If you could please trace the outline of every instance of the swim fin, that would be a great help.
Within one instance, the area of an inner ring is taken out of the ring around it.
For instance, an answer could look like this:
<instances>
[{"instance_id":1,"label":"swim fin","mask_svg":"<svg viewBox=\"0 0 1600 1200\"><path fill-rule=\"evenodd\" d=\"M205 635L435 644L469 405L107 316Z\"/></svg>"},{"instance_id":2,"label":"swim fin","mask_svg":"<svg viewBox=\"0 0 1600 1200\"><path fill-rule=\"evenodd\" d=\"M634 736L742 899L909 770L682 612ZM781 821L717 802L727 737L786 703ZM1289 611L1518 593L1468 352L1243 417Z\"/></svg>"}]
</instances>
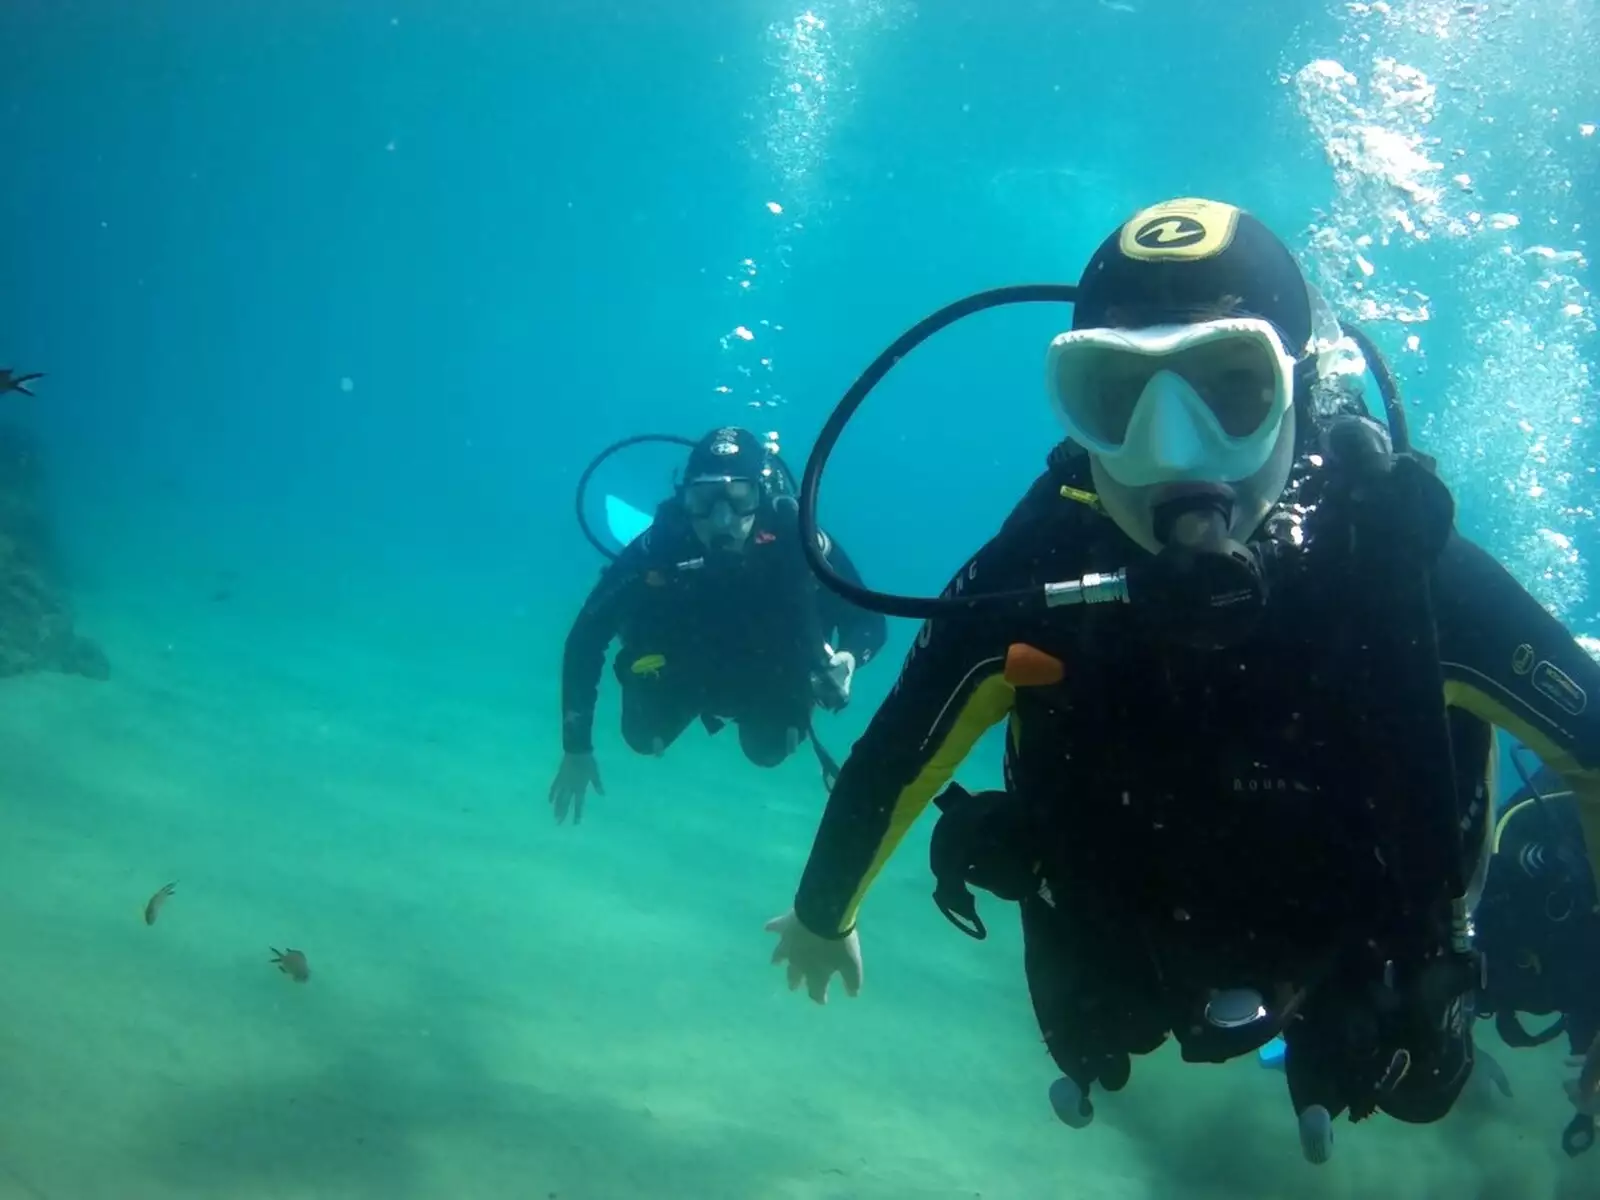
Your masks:
<instances>
[{"instance_id":1,"label":"swim fin","mask_svg":"<svg viewBox=\"0 0 1600 1200\"><path fill-rule=\"evenodd\" d=\"M608 494L605 498L605 510L608 529L619 545L627 546L653 524L653 517L639 510L616 496Z\"/></svg>"}]
</instances>

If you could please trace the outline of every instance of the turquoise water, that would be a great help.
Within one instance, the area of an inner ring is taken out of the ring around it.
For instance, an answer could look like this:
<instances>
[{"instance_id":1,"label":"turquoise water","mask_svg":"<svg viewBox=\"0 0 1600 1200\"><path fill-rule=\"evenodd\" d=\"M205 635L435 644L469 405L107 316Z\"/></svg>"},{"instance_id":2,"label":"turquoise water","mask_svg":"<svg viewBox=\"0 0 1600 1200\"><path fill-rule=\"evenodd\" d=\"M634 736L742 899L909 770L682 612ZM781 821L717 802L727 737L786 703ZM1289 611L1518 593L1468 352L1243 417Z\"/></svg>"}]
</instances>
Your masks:
<instances>
[{"instance_id":1,"label":"turquoise water","mask_svg":"<svg viewBox=\"0 0 1600 1200\"><path fill-rule=\"evenodd\" d=\"M578 828L553 826L544 795L558 762L561 641L600 564L573 522L572 487L592 453L623 435L740 423L774 433L797 465L838 394L905 325L969 290L1075 276L1094 246L1133 209L1173 194L1210 194L1248 206L1284 235L1331 298L1390 351L1471 535L1486 543L1579 633L1596 634L1592 246L1600 171L1600 16L1592 2L1218 5L1137 0L772 3L238 3L12 0L1 8L0 365L49 375L0 414L37 435L78 628L106 648L112 679L33 673L0 682L0 946L0 1199L729 1197L735 1200L1600 1196L1599 1161L1563 1159L1559 1053L1500 1051L1518 1098L1471 1096L1439 1127L1343 1126L1333 1164L1302 1163L1281 1079L1246 1062L1200 1069L1159 1054L1084 1134L1057 1125L1010 922L990 900L991 941L959 938L929 904L922 829L878 884L865 914L865 993L819 1010L785 991L760 926L788 905L824 798L809 758L756 772L728 739L685 738L661 763L628 754L604 690L596 746L607 789ZM850 428L832 467L822 515L875 586L931 592L1009 510L1057 436L1040 389L1044 345L1068 315L1035 308L976 317L908 359ZM824 739L842 751L884 694L914 630L902 624ZM644 451L606 467L599 492L648 510L667 483L671 458ZM272 969L269 947L302 949L313 973L302 987ZM998 755L981 747L962 772L969 785L997 779ZM141 906L170 880L178 889L151 927Z\"/></svg>"}]
</instances>

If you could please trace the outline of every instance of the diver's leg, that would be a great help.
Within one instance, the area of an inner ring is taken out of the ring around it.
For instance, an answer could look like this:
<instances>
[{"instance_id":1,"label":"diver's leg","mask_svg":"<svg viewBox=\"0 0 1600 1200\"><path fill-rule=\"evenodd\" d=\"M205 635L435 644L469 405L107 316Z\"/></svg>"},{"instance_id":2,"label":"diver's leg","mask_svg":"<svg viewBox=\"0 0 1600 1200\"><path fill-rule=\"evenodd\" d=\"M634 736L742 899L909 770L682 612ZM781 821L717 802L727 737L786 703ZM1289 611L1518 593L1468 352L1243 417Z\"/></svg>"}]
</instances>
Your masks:
<instances>
[{"instance_id":1,"label":"diver's leg","mask_svg":"<svg viewBox=\"0 0 1600 1200\"><path fill-rule=\"evenodd\" d=\"M1090 1043L1086 1027L1077 1022L1077 971L1071 961L1072 946L1063 922L1040 898L1029 896L1021 901L1025 972L1035 1015L1046 1048L1062 1076L1050 1089L1050 1101L1060 1120L1077 1129L1093 1121L1093 1108L1089 1098L1090 1085L1098 1078L1102 1056Z\"/></svg>"},{"instance_id":2,"label":"diver's leg","mask_svg":"<svg viewBox=\"0 0 1600 1200\"><path fill-rule=\"evenodd\" d=\"M1333 1120L1352 1104L1353 1090L1371 1096L1365 1073L1373 1069L1373 1039L1379 1036L1362 989L1342 986L1340 981L1328 981L1322 989L1314 990L1301 1013L1283 1031L1283 1068L1299 1128L1299 1141L1307 1162L1326 1163L1333 1153Z\"/></svg>"},{"instance_id":3,"label":"diver's leg","mask_svg":"<svg viewBox=\"0 0 1600 1200\"><path fill-rule=\"evenodd\" d=\"M1079 1129L1094 1118L1088 1090L1096 1081L1109 1091L1118 1091L1129 1082L1131 1054L1150 1052L1164 1040L1166 1028L1153 992L1140 987L1146 972L1137 968L1125 951L1138 942L1114 937L1098 916L1087 912L1061 913L1039 896L1027 896L1021 904L1026 974L1034 1010L1046 1047L1063 1076L1051 1089L1051 1102L1062 1121Z\"/></svg>"},{"instance_id":4,"label":"diver's leg","mask_svg":"<svg viewBox=\"0 0 1600 1200\"><path fill-rule=\"evenodd\" d=\"M1319 1164L1328 1161L1334 1144L1333 1119L1347 1108L1345 1013L1344 1006L1325 997L1313 997L1303 1014L1285 1029L1285 1072L1292 1105L1296 1116L1303 1155L1308 1161Z\"/></svg>"},{"instance_id":5,"label":"diver's leg","mask_svg":"<svg viewBox=\"0 0 1600 1200\"><path fill-rule=\"evenodd\" d=\"M1333 1014L1309 1010L1301 1019L1291 1022L1284 1032L1285 1050L1285 1072L1292 1103L1297 1114L1314 1105L1320 1105L1336 1115L1346 1107L1341 1067L1344 1047L1334 1024Z\"/></svg>"},{"instance_id":6,"label":"diver's leg","mask_svg":"<svg viewBox=\"0 0 1600 1200\"><path fill-rule=\"evenodd\" d=\"M740 745L746 757L752 764L762 767L775 767L787 759L803 740L805 731L791 724L755 720L748 717L738 722Z\"/></svg>"},{"instance_id":7,"label":"diver's leg","mask_svg":"<svg viewBox=\"0 0 1600 1200\"><path fill-rule=\"evenodd\" d=\"M1459 1009L1452 1009L1452 1015L1444 1015L1437 1025L1430 1022L1429 1037L1432 1044L1420 1046L1412 1052L1412 1059L1406 1072L1390 1090L1379 1096L1379 1108L1389 1116L1408 1123L1423 1124L1438 1121L1448 1114L1472 1073L1474 1058L1471 1022L1458 1017Z\"/></svg>"},{"instance_id":8,"label":"diver's leg","mask_svg":"<svg viewBox=\"0 0 1600 1200\"><path fill-rule=\"evenodd\" d=\"M631 665L641 657L626 651L617 659L616 675L621 685L622 703L621 727L624 740L638 754L660 756L701 713L703 706L702 691L694 679L663 667L653 671L634 671Z\"/></svg>"},{"instance_id":9,"label":"diver's leg","mask_svg":"<svg viewBox=\"0 0 1600 1200\"><path fill-rule=\"evenodd\" d=\"M810 722L812 699L808 679L804 691L800 692L793 686L777 686L747 697L744 703L737 706L740 745L747 759L756 766L773 768L788 758L804 739Z\"/></svg>"}]
</instances>

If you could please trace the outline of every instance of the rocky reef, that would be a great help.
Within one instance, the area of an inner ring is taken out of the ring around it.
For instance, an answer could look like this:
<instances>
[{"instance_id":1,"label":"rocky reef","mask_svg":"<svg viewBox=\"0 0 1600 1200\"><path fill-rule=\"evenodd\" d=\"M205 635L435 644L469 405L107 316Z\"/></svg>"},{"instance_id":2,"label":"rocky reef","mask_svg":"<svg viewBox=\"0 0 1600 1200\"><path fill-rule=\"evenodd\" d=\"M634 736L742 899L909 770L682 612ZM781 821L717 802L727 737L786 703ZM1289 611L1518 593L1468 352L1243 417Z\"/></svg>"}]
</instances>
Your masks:
<instances>
[{"instance_id":1,"label":"rocky reef","mask_svg":"<svg viewBox=\"0 0 1600 1200\"><path fill-rule=\"evenodd\" d=\"M37 439L19 426L0 423L0 677L47 670L76 674L101 681L110 677L110 664L101 647L77 632L54 549L46 506L43 473Z\"/></svg>"}]
</instances>

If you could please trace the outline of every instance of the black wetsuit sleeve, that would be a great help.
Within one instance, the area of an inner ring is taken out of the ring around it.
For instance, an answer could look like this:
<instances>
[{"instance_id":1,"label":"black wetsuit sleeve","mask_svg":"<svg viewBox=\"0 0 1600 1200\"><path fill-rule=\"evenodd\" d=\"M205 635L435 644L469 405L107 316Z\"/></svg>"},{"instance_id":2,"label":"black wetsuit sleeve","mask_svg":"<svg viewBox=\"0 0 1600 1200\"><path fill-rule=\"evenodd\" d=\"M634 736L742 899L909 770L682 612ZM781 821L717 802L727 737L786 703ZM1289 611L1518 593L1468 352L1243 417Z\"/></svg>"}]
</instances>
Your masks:
<instances>
[{"instance_id":1,"label":"black wetsuit sleeve","mask_svg":"<svg viewBox=\"0 0 1600 1200\"><path fill-rule=\"evenodd\" d=\"M1514 735L1560 776L1573 793L1592 869L1600 879L1600 667L1567 630L1486 551L1456 535L1445 548L1435 573L1433 592L1447 702Z\"/></svg>"},{"instance_id":2,"label":"black wetsuit sleeve","mask_svg":"<svg viewBox=\"0 0 1600 1200\"><path fill-rule=\"evenodd\" d=\"M850 652L858 667L872 660L883 648L887 640L887 620L883 615L861 608L819 584L819 602L821 622L825 631L832 632L835 638L834 650ZM830 540L826 554L829 563L845 581L862 586L861 577L850 558L836 541Z\"/></svg>"},{"instance_id":3,"label":"black wetsuit sleeve","mask_svg":"<svg viewBox=\"0 0 1600 1200\"><path fill-rule=\"evenodd\" d=\"M620 631L633 606L640 604L644 589L644 572L647 567L646 538L639 538L625 548L619 558L604 570L580 611L566 639L562 671L562 740L565 753L585 754L592 752L592 732L600 680L608 647Z\"/></svg>"},{"instance_id":4,"label":"black wetsuit sleeve","mask_svg":"<svg viewBox=\"0 0 1600 1200\"><path fill-rule=\"evenodd\" d=\"M1004 676L1006 654L1015 623L1008 616L967 614L926 622L905 662L899 679L845 763L830 796L794 902L797 916L809 930L827 937L842 937L854 927L857 910L868 888L918 816L952 774L985 730L1009 714L1015 692ZM946 590L946 595L968 590L1005 591L1028 586L1028 565L1036 555L1016 541L998 538L989 543Z\"/></svg>"}]
</instances>

